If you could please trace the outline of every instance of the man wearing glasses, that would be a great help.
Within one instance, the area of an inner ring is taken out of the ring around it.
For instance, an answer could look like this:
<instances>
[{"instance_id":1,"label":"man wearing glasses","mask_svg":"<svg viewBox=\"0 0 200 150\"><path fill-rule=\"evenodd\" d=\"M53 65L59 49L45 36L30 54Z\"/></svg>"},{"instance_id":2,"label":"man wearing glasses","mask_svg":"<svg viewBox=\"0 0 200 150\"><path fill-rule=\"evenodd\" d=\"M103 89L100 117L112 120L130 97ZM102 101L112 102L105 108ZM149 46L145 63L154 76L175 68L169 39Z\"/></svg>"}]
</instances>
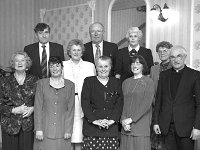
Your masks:
<instances>
[{"instance_id":1,"label":"man wearing glasses","mask_svg":"<svg viewBox=\"0 0 200 150\"><path fill-rule=\"evenodd\" d=\"M110 76L114 76L114 72L113 69L115 65L116 54L118 50L117 44L109 42L103 40L104 38L104 32L105 32L103 24L99 22L94 22L96 23L91 24L89 28L89 32L91 40L91 41L85 44L84 43L85 49L85 51L82 58L83 58L84 61L88 61L94 63L95 65L95 60L99 57L103 55L110 57L111 57L112 61L112 67L111 71Z\"/></svg>"},{"instance_id":2,"label":"man wearing glasses","mask_svg":"<svg viewBox=\"0 0 200 150\"><path fill-rule=\"evenodd\" d=\"M157 92L156 99L153 124L154 124L154 130L156 134L163 134L165 138L167 149L172 150L194 150L194 140L198 139L200 135L200 73L197 71L190 68L185 65L185 61L187 54L186 49L181 46L175 46L171 48L170 57L170 62L172 66L172 69L169 69L160 73Z\"/></svg>"}]
</instances>

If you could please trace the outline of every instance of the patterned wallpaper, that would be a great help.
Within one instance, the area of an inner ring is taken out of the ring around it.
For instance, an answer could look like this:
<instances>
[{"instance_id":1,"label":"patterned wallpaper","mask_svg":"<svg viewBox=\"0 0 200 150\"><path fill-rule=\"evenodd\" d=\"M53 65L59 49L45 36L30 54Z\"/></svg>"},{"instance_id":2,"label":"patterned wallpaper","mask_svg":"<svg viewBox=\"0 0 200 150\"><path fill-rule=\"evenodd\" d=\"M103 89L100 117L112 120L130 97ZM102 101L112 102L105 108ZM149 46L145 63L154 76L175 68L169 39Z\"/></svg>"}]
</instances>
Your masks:
<instances>
[{"instance_id":1,"label":"patterned wallpaper","mask_svg":"<svg viewBox=\"0 0 200 150\"><path fill-rule=\"evenodd\" d=\"M193 13L193 25L192 29L193 33L193 39L192 44L193 42L192 49L192 67L193 67L198 70L200 71L200 0L195 0L194 2L193 11L192 9Z\"/></svg>"},{"instance_id":2,"label":"patterned wallpaper","mask_svg":"<svg viewBox=\"0 0 200 150\"><path fill-rule=\"evenodd\" d=\"M59 43L63 45L66 53L66 48L70 40L76 38L80 39L85 43L89 41L90 41L89 32L88 33L89 26L92 22L92 10L87 3L85 4L77 5L72 7L56 8L58 9L47 10L44 16L44 22L50 25L51 29L51 35L50 40Z\"/></svg>"}]
</instances>

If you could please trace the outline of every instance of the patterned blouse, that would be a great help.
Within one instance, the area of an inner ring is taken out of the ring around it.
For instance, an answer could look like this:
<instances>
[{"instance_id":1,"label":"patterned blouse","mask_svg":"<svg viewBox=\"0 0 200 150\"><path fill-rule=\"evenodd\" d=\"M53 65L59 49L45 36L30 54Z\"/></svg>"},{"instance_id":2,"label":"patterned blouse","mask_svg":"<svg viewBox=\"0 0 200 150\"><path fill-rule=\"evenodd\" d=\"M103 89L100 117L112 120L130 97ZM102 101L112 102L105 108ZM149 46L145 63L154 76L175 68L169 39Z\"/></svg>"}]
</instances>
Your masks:
<instances>
[{"instance_id":1,"label":"patterned blouse","mask_svg":"<svg viewBox=\"0 0 200 150\"><path fill-rule=\"evenodd\" d=\"M28 131L33 130L33 114L32 114L28 117L23 118L21 114L15 114L11 113L13 108L16 107L20 106L24 104L29 107L33 106L34 104L34 98L36 87L37 78L34 76L27 74L23 85L19 85L13 73L12 75L5 77L1 78L0 81L0 102L1 122L1 126L3 131L9 134L18 134L21 128L21 126L23 131Z\"/></svg>"}]
</instances>

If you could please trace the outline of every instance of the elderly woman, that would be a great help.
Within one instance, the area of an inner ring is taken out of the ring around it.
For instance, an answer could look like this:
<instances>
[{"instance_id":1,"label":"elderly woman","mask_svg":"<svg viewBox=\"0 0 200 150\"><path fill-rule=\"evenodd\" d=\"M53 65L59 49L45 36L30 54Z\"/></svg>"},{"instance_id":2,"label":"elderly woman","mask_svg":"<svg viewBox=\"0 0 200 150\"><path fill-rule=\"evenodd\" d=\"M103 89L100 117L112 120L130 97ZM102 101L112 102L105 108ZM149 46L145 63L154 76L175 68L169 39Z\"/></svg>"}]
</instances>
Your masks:
<instances>
[{"instance_id":1,"label":"elderly woman","mask_svg":"<svg viewBox=\"0 0 200 150\"><path fill-rule=\"evenodd\" d=\"M34 115L36 138L34 144L34 150L71 150L71 139L72 131L74 116L74 99L75 95L74 92L75 88L74 83L68 80L63 78L62 74L63 66L62 62L60 58L56 56L53 57L50 57L48 67L49 65L50 77L51 78L47 78L39 80L36 91L35 100L35 111Z\"/></svg>"},{"instance_id":2,"label":"elderly woman","mask_svg":"<svg viewBox=\"0 0 200 150\"><path fill-rule=\"evenodd\" d=\"M119 50L116 58L115 73L115 77L120 79L122 81L132 76L133 74L130 69L130 65L131 57L132 57L137 54L142 56L145 60L149 69L153 66L153 59L151 50L140 46L139 43L142 37L142 31L137 27L132 27L130 28L129 28L126 34L126 37L129 43L128 47L123 48ZM149 72L148 73L149 75Z\"/></svg>"},{"instance_id":3,"label":"elderly woman","mask_svg":"<svg viewBox=\"0 0 200 150\"><path fill-rule=\"evenodd\" d=\"M13 69L15 73L0 79L0 107L1 117L2 139L2 150L33 150L33 121L34 99L37 77L27 74L26 71L31 67L31 61L27 54L24 51L14 52L10 62Z\"/></svg>"},{"instance_id":4,"label":"elderly woman","mask_svg":"<svg viewBox=\"0 0 200 150\"><path fill-rule=\"evenodd\" d=\"M149 150L151 149L150 138L150 128L152 113L152 105L154 93L154 84L152 80L148 76L144 76L147 74L148 68L145 61L143 57L139 55L136 55L131 58L131 72L132 70L134 76L127 79L123 82L122 87L124 98L124 104L123 111L121 119L122 123L121 140L120 150Z\"/></svg>"},{"instance_id":5,"label":"elderly woman","mask_svg":"<svg viewBox=\"0 0 200 150\"><path fill-rule=\"evenodd\" d=\"M81 97L82 101L81 102L84 114L83 129L83 136L84 134L82 150L94 150L98 149L105 150L116 150L119 148L118 131L118 123L122 112L123 104L123 97L121 87L121 82L117 79L113 77L108 77L111 69L111 58L106 56L102 56L97 59L96 64L97 76L87 77L84 81Z\"/></svg>"},{"instance_id":6,"label":"elderly woman","mask_svg":"<svg viewBox=\"0 0 200 150\"><path fill-rule=\"evenodd\" d=\"M72 144L73 142L74 150L81 150L81 144L83 141L82 129L83 119L83 114L81 106L81 95L83 83L85 78L89 76L93 76L97 73L96 72L94 64L89 62L85 61L82 60L82 56L85 50L84 46L81 40L77 39L72 39L68 44L67 49L67 53L70 57L71 59L63 62L64 68L63 67L64 74L64 78L67 79L68 79L75 83L75 111L73 128L73 132L71 140Z\"/></svg>"}]
</instances>

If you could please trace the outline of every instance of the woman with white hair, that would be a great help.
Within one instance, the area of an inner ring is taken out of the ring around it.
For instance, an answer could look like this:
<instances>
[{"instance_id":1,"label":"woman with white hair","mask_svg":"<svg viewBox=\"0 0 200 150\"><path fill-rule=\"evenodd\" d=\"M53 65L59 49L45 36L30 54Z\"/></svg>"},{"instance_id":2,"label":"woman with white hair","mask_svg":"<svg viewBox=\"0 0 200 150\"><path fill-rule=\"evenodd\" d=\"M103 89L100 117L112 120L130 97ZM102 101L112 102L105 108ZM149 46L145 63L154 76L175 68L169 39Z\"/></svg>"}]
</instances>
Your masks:
<instances>
[{"instance_id":1,"label":"woman with white hair","mask_svg":"<svg viewBox=\"0 0 200 150\"><path fill-rule=\"evenodd\" d=\"M139 41L140 41L143 35L141 29L140 31L138 27L133 27L129 28L126 34L126 37L129 43L128 47L123 48L119 50L116 58L115 73L115 77L121 79L119 80L123 81L133 75L130 68L130 60L133 56L137 54L142 56L145 60L147 63L148 69L150 69L153 64L153 59L151 50L146 48L139 45ZM148 73L149 75L149 70Z\"/></svg>"}]
</instances>

